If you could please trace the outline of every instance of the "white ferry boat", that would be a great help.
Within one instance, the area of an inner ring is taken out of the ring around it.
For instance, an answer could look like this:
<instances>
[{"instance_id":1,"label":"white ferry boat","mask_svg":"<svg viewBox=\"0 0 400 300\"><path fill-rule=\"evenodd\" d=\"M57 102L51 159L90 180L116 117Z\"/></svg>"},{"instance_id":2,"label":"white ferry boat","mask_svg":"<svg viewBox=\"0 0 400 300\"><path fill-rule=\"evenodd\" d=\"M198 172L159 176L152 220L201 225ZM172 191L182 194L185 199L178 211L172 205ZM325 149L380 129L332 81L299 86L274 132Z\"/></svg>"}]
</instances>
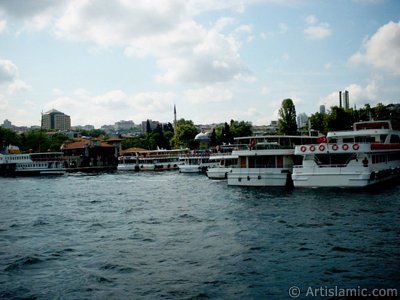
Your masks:
<instances>
[{"instance_id":1,"label":"white ferry boat","mask_svg":"<svg viewBox=\"0 0 400 300\"><path fill-rule=\"evenodd\" d=\"M133 153L127 153L127 155L120 156L118 159L118 165L116 169L126 171L155 171L174 170L178 170L178 166L183 163L179 158L190 150L186 149L176 149L174 150L144 150Z\"/></svg>"},{"instance_id":2,"label":"white ferry boat","mask_svg":"<svg viewBox=\"0 0 400 300\"><path fill-rule=\"evenodd\" d=\"M326 143L296 146L295 150L295 154L303 156L303 160L302 165L294 167L293 175L294 187L364 187L396 178L400 177L400 131L393 130L390 121L368 121L355 123L351 131L328 132Z\"/></svg>"},{"instance_id":3,"label":"white ferry boat","mask_svg":"<svg viewBox=\"0 0 400 300\"><path fill-rule=\"evenodd\" d=\"M295 157L294 149L295 145L311 143L316 140L316 137L302 136L256 136L252 137L245 137L236 139L239 144L248 144L244 149L235 150L231 153L239 158L236 166L232 168L231 172L227 174L228 181L228 185L239 186L278 186L280 187L292 185L291 176L294 164L300 164L300 157Z\"/></svg>"},{"instance_id":4,"label":"white ferry boat","mask_svg":"<svg viewBox=\"0 0 400 300\"><path fill-rule=\"evenodd\" d=\"M7 172L6 176L7 175L27 176L40 175L62 175L66 173L65 160L62 152L47 152L43 153L13 154L0 154L0 165L2 165L5 170L4 166L12 166L7 169L11 172Z\"/></svg>"},{"instance_id":5,"label":"white ferry boat","mask_svg":"<svg viewBox=\"0 0 400 300\"><path fill-rule=\"evenodd\" d=\"M210 161L210 155L208 152L204 151L197 151L190 154L183 156L180 157L182 164L178 165L179 171L181 173L206 173L209 168L217 165L219 163L216 161Z\"/></svg>"},{"instance_id":6,"label":"white ferry boat","mask_svg":"<svg viewBox=\"0 0 400 300\"><path fill-rule=\"evenodd\" d=\"M227 179L227 175L231 172L233 166L237 165L238 157L237 155L229 154L219 154L211 156L210 155L209 161L214 163L215 161L216 165L209 168L208 169L206 173L209 179Z\"/></svg>"}]
</instances>

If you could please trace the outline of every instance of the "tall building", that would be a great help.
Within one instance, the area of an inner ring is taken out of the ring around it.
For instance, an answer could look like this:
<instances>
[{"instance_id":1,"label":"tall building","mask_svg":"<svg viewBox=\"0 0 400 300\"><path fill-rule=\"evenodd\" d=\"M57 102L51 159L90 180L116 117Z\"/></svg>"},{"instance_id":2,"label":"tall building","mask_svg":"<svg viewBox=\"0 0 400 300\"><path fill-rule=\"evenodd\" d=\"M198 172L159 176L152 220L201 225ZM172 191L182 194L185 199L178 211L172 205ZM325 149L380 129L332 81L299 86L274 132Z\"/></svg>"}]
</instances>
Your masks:
<instances>
[{"instance_id":1,"label":"tall building","mask_svg":"<svg viewBox=\"0 0 400 300\"><path fill-rule=\"evenodd\" d=\"M297 126L299 129L304 127L306 125L308 118L308 116L304 113L302 113L297 116Z\"/></svg>"},{"instance_id":2,"label":"tall building","mask_svg":"<svg viewBox=\"0 0 400 300\"><path fill-rule=\"evenodd\" d=\"M346 90L345 89L344 96L344 107L346 110L350 108L349 97L349 92Z\"/></svg>"},{"instance_id":3,"label":"tall building","mask_svg":"<svg viewBox=\"0 0 400 300\"><path fill-rule=\"evenodd\" d=\"M45 113L42 113L42 119L41 123L42 129L49 129L66 130L70 130L71 128L71 121L70 116L66 115L63 113L54 109L53 109Z\"/></svg>"},{"instance_id":4,"label":"tall building","mask_svg":"<svg viewBox=\"0 0 400 300\"><path fill-rule=\"evenodd\" d=\"M346 89L343 94L342 91L339 91L339 106L340 108L344 107L346 110L350 108L349 97L349 93Z\"/></svg>"},{"instance_id":5,"label":"tall building","mask_svg":"<svg viewBox=\"0 0 400 300\"><path fill-rule=\"evenodd\" d=\"M132 129L135 125L133 121L131 120L127 121L123 120L120 121L115 123L114 127L116 131L121 130L127 130Z\"/></svg>"},{"instance_id":6,"label":"tall building","mask_svg":"<svg viewBox=\"0 0 400 300\"><path fill-rule=\"evenodd\" d=\"M325 114L326 110L325 105L321 105L320 104L319 111L321 114Z\"/></svg>"},{"instance_id":7,"label":"tall building","mask_svg":"<svg viewBox=\"0 0 400 300\"><path fill-rule=\"evenodd\" d=\"M154 121L150 119L149 119L145 121L142 121L141 128L141 132L144 133L148 132L150 130L154 130L160 123L158 121Z\"/></svg>"}]
</instances>

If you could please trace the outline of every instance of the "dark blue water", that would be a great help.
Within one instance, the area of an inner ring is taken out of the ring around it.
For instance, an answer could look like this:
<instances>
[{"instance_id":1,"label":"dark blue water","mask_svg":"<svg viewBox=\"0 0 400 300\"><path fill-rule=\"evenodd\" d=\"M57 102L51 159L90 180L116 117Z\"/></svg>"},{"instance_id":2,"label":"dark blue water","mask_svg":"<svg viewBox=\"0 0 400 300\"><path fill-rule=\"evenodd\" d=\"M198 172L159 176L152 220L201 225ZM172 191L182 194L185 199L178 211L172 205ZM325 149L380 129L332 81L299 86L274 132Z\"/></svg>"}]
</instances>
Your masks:
<instances>
[{"instance_id":1,"label":"dark blue water","mask_svg":"<svg viewBox=\"0 0 400 300\"><path fill-rule=\"evenodd\" d=\"M96 175L74 175L52 178L0 178L0 299L268 299L287 299L290 286L298 286L304 292L309 287L328 286L374 288L399 288L400 276L400 185L367 192L340 190L304 190L286 191L282 189L228 187L225 182L212 181L201 175L187 176L173 172L161 173L120 173Z\"/></svg>"}]
</instances>

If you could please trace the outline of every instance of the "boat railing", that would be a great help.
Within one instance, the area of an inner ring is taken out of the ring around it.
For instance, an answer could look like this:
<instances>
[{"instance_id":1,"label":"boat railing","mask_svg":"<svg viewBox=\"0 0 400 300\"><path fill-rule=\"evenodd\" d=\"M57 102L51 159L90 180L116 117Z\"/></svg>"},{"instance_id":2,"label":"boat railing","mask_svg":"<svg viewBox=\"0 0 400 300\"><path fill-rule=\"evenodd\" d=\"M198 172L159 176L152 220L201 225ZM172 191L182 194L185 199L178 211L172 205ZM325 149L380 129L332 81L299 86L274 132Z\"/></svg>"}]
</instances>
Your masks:
<instances>
[{"instance_id":1,"label":"boat railing","mask_svg":"<svg viewBox=\"0 0 400 300\"><path fill-rule=\"evenodd\" d=\"M320 165L312 166L313 169L318 168L344 168L348 166L345 164L322 164L324 165ZM295 165L292 167L298 169L305 168L309 168L308 166L304 167L303 165Z\"/></svg>"}]
</instances>

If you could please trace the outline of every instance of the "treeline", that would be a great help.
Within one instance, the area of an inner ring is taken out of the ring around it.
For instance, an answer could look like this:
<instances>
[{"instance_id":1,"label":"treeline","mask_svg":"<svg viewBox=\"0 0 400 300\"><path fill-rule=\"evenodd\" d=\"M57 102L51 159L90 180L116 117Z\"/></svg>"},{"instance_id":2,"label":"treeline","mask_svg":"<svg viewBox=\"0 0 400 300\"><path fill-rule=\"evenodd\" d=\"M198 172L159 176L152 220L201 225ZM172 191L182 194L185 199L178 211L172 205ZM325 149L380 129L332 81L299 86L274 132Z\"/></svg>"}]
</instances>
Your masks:
<instances>
[{"instance_id":1,"label":"treeline","mask_svg":"<svg viewBox=\"0 0 400 300\"><path fill-rule=\"evenodd\" d=\"M19 134L13 130L7 129L0 127L0 143L2 144L2 148L11 145L18 146L22 152L28 152L30 151L35 152L60 151L60 147L64 141L68 139L68 137L60 133L55 132L50 134L50 135L43 131L39 129L33 129L23 133Z\"/></svg>"},{"instance_id":2,"label":"treeline","mask_svg":"<svg viewBox=\"0 0 400 300\"><path fill-rule=\"evenodd\" d=\"M191 120L180 119L177 123L177 127L175 132L172 123L160 125L153 129L147 126L147 132L138 136L122 139L122 150L133 147L142 148L150 150L161 149L174 149L185 148L196 149L200 146L198 142L194 140L199 131ZM19 134L13 130L0 127L0 149L10 145L14 145L19 147L21 151L26 152L30 151L34 152L59 151L62 143L70 138L62 133L54 132L49 132L38 129L33 129L23 133ZM252 135L252 126L250 122L232 120L228 123L214 128L210 136L210 146L233 143L235 137ZM79 130L82 136L105 139L109 138L103 130L95 129L89 131L83 130Z\"/></svg>"},{"instance_id":3,"label":"treeline","mask_svg":"<svg viewBox=\"0 0 400 300\"><path fill-rule=\"evenodd\" d=\"M327 113L316 113L310 116L311 129L318 131L323 134L325 134L329 131L347 130L352 128L353 123L361 121L376 120L391 120L393 128L400 129L400 106L392 104L386 106L381 103L372 108L368 103L363 108L357 109L349 108L351 109L346 109L335 106L330 109ZM308 123L305 129L308 129Z\"/></svg>"},{"instance_id":4,"label":"treeline","mask_svg":"<svg viewBox=\"0 0 400 300\"><path fill-rule=\"evenodd\" d=\"M152 130L148 127L146 133L137 137L128 138L123 140L122 145L122 149L125 149L135 147L153 150L158 148L163 149L176 149L183 148L198 149L200 145L197 141L194 140L199 131L191 120L181 119L177 121L175 132L170 122L165 126L159 125L157 128ZM214 146L219 145L233 143L235 137L252 135L252 124L248 122L231 120L229 124L228 123L214 128L210 136L210 146Z\"/></svg>"}]
</instances>

